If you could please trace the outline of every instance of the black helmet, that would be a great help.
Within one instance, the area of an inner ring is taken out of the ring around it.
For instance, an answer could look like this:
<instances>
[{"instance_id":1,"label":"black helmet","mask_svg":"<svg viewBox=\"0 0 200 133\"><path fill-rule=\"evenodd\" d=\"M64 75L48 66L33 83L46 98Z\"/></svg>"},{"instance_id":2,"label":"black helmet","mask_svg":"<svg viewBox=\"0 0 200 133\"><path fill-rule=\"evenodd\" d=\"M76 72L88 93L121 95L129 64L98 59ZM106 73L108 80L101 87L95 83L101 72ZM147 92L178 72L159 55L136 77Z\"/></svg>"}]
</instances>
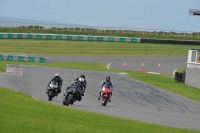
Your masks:
<instances>
[{"instance_id":1,"label":"black helmet","mask_svg":"<svg viewBox=\"0 0 200 133\"><path fill-rule=\"evenodd\" d=\"M81 74L80 77L85 79L85 75L83 74Z\"/></svg>"},{"instance_id":2,"label":"black helmet","mask_svg":"<svg viewBox=\"0 0 200 133\"><path fill-rule=\"evenodd\" d=\"M107 82L110 82L110 76L107 76L106 79Z\"/></svg>"}]
</instances>

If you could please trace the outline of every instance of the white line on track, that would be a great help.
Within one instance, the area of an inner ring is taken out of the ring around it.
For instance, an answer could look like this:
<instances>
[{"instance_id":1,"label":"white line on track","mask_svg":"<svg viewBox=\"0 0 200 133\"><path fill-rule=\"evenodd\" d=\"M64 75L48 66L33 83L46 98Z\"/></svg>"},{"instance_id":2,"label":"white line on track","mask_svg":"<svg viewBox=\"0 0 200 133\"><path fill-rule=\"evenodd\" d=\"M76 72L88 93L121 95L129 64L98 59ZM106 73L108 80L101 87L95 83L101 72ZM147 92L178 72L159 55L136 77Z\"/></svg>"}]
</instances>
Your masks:
<instances>
[{"instance_id":1,"label":"white line on track","mask_svg":"<svg viewBox=\"0 0 200 133\"><path fill-rule=\"evenodd\" d=\"M152 72L148 72L146 73L155 74L159 74L161 73Z\"/></svg>"},{"instance_id":2,"label":"white line on track","mask_svg":"<svg viewBox=\"0 0 200 133\"><path fill-rule=\"evenodd\" d=\"M173 72L173 75L175 75L175 73L177 69L176 68Z\"/></svg>"},{"instance_id":3,"label":"white line on track","mask_svg":"<svg viewBox=\"0 0 200 133\"><path fill-rule=\"evenodd\" d=\"M120 74L128 74L126 73L117 73Z\"/></svg>"},{"instance_id":4,"label":"white line on track","mask_svg":"<svg viewBox=\"0 0 200 133\"><path fill-rule=\"evenodd\" d=\"M110 62L107 67L109 70L109 66L112 64Z\"/></svg>"},{"instance_id":5,"label":"white line on track","mask_svg":"<svg viewBox=\"0 0 200 133\"><path fill-rule=\"evenodd\" d=\"M30 97L32 97L36 100L38 100L36 97L32 96Z\"/></svg>"}]
</instances>

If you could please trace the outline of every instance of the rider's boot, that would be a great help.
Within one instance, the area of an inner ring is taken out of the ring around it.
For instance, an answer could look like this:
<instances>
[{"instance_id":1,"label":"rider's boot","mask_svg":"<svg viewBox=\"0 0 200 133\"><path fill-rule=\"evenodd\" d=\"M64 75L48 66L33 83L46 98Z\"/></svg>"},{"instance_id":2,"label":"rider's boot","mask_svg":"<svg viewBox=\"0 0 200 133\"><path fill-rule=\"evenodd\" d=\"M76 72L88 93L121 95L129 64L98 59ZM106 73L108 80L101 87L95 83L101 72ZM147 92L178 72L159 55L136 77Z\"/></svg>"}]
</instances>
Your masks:
<instances>
[{"instance_id":1,"label":"rider's boot","mask_svg":"<svg viewBox=\"0 0 200 133\"><path fill-rule=\"evenodd\" d=\"M111 102L111 97L110 95L109 102Z\"/></svg>"},{"instance_id":2,"label":"rider's boot","mask_svg":"<svg viewBox=\"0 0 200 133\"><path fill-rule=\"evenodd\" d=\"M98 100L100 100L101 96L101 90L99 96Z\"/></svg>"}]
</instances>

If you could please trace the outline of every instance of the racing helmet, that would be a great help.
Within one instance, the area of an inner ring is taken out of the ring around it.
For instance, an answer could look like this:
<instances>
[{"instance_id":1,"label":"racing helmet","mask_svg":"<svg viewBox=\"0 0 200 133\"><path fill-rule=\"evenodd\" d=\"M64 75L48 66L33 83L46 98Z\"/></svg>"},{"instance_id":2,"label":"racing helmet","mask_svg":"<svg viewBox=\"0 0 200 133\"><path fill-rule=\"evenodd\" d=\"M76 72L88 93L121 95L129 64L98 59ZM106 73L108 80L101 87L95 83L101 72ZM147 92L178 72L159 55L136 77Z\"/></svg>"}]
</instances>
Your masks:
<instances>
[{"instance_id":1,"label":"racing helmet","mask_svg":"<svg viewBox=\"0 0 200 133\"><path fill-rule=\"evenodd\" d=\"M84 78L80 77L78 80L78 82L82 84L83 82L84 84Z\"/></svg>"},{"instance_id":2,"label":"racing helmet","mask_svg":"<svg viewBox=\"0 0 200 133\"><path fill-rule=\"evenodd\" d=\"M85 79L85 75L83 74L81 74L80 77L81 78Z\"/></svg>"},{"instance_id":3,"label":"racing helmet","mask_svg":"<svg viewBox=\"0 0 200 133\"><path fill-rule=\"evenodd\" d=\"M107 82L110 82L110 76L107 76L106 79Z\"/></svg>"},{"instance_id":4,"label":"racing helmet","mask_svg":"<svg viewBox=\"0 0 200 133\"><path fill-rule=\"evenodd\" d=\"M55 77L59 77L59 73L55 73Z\"/></svg>"}]
</instances>

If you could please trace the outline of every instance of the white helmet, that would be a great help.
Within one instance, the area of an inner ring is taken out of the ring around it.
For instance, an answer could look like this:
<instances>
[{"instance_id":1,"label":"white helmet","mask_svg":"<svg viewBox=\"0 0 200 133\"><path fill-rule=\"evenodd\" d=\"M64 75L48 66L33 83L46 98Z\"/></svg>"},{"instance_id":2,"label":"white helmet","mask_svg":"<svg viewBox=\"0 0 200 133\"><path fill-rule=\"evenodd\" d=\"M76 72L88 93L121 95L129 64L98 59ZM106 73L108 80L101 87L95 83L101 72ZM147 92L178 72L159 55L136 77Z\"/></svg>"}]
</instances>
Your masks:
<instances>
[{"instance_id":1,"label":"white helmet","mask_svg":"<svg viewBox=\"0 0 200 133\"><path fill-rule=\"evenodd\" d=\"M77 80L81 83L85 82L84 81L84 78L81 78L81 77Z\"/></svg>"},{"instance_id":2,"label":"white helmet","mask_svg":"<svg viewBox=\"0 0 200 133\"><path fill-rule=\"evenodd\" d=\"M59 75L59 73L55 73L55 77L58 77Z\"/></svg>"}]
</instances>

